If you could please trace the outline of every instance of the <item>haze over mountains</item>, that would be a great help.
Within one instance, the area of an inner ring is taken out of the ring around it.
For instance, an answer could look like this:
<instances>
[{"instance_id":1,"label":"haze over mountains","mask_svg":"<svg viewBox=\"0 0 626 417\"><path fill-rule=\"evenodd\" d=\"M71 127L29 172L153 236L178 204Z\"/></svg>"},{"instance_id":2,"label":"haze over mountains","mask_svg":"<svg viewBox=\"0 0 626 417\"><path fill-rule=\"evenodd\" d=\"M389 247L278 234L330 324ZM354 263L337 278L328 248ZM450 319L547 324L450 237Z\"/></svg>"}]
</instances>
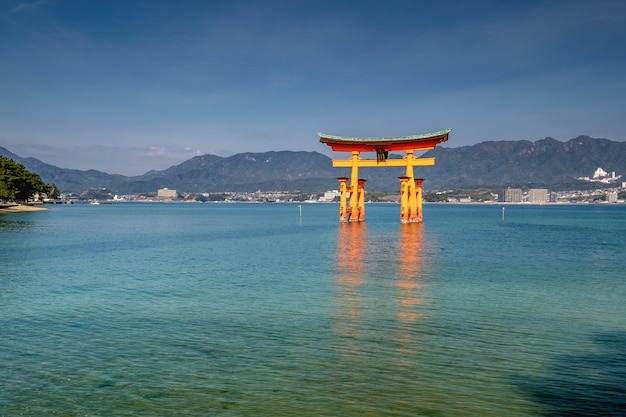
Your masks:
<instances>
[{"instance_id":1,"label":"haze over mountains","mask_svg":"<svg viewBox=\"0 0 626 417\"><path fill-rule=\"evenodd\" d=\"M56 167L34 158L19 156L0 146L0 153L22 164L29 170L38 174L44 182L56 185L61 191L78 193L91 188L106 188L117 194L127 194L152 192L165 187L182 192L213 192L232 191L247 192L277 190L311 192L320 192L337 188L337 177L350 175L349 169L332 168L332 159L318 152L275 151L260 153L241 153L226 158L208 154L195 157L162 171L150 171L140 176L128 176L109 174L94 170L83 171ZM587 185L576 178L592 175L598 167L618 175L626 175L626 143L580 136L564 143L548 137L534 142L524 140L515 141L482 142L475 145L452 148L440 146L422 156L436 158L435 167L415 167L415 176L425 178L424 187L426 191L463 188L542 187L553 189L581 188ZM398 176L404 175L404 168L361 168L360 177L368 179L366 189L372 191L398 191ZM346 159L350 156L345 153L336 153L334 159ZM375 159L375 155L363 154L363 159ZM398 158L403 155L390 155Z\"/></svg>"}]
</instances>

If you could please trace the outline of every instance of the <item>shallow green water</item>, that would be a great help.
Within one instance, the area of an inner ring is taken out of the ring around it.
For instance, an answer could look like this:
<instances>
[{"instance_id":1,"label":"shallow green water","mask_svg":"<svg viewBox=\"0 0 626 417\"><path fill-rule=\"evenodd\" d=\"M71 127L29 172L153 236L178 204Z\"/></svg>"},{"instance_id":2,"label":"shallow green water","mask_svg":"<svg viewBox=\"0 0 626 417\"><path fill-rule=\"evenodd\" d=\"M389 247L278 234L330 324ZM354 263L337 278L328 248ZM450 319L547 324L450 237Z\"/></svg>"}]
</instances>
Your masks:
<instances>
[{"instance_id":1,"label":"shallow green water","mask_svg":"<svg viewBox=\"0 0 626 417\"><path fill-rule=\"evenodd\" d=\"M0 216L0 416L224 415L241 416L455 416L622 415L626 406L626 282L626 206L507 206L503 223L501 206L426 205L423 225L400 225L397 205L368 205L365 224L339 225L336 205L303 205L301 218L297 205L283 204L131 204L52 206L50 211Z\"/></svg>"}]
</instances>

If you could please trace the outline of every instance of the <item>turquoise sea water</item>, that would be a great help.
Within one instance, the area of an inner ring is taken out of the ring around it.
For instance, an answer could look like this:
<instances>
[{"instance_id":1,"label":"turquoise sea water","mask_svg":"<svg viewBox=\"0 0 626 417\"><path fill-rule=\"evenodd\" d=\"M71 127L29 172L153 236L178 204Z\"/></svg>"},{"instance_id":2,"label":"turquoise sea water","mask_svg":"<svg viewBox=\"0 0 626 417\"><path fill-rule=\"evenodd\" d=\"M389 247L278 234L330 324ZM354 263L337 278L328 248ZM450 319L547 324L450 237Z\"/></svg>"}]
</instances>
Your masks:
<instances>
[{"instance_id":1,"label":"turquoise sea water","mask_svg":"<svg viewBox=\"0 0 626 417\"><path fill-rule=\"evenodd\" d=\"M337 205L302 205L278 204L131 204L52 206L48 211L0 216L0 416L596 416L614 416L626 414L626 207L613 205L559 206L506 206L504 223L501 206L425 205L424 224L400 225L396 205L368 205L365 224L339 224Z\"/></svg>"}]
</instances>

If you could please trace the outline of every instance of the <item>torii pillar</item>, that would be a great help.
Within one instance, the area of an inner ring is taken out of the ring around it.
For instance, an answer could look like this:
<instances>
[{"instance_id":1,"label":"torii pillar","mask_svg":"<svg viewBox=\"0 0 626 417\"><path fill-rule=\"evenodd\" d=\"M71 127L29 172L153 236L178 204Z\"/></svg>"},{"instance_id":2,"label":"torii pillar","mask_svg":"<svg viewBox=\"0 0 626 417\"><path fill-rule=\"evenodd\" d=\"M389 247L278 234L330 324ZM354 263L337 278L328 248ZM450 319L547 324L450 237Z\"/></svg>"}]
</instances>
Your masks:
<instances>
[{"instance_id":1,"label":"torii pillar","mask_svg":"<svg viewBox=\"0 0 626 417\"><path fill-rule=\"evenodd\" d=\"M357 204L358 216L356 221L365 221L365 196L364 185L367 180L363 179L358 179L357 186Z\"/></svg>"},{"instance_id":2,"label":"torii pillar","mask_svg":"<svg viewBox=\"0 0 626 417\"><path fill-rule=\"evenodd\" d=\"M422 185L424 180L421 178L414 179L414 180L416 191L417 213L417 221L420 222L423 220L422 208L423 196L423 192Z\"/></svg>"},{"instance_id":3,"label":"torii pillar","mask_svg":"<svg viewBox=\"0 0 626 417\"><path fill-rule=\"evenodd\" d=\"M346 204L347 186L348 177L339 177L338 180L340 184L339 188L340 194L340 213L339 218L340 222L347 222L347 208Z\"/></svg>"}]
</instances>

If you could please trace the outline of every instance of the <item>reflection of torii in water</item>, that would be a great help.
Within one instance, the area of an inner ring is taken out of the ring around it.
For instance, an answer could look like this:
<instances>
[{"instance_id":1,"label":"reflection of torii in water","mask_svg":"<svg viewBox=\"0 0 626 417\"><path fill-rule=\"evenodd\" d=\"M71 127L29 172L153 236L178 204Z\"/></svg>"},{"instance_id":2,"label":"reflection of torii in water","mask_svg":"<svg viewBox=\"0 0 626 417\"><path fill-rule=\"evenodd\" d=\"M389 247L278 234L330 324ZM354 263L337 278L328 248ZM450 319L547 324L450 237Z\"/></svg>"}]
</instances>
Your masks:
<instances>
[{"instance_id":1,"label":"reflection of torii in water","mask_svg":"<svg viewBox=\"0 0 626 417\"><path fill-rule=\"evenodd\" d=\"M406 175L400 178L401 184L401 223L421 222L422 218L422 179L414 179L413 166L431 166L435 164L435 158L423 158L415 157L415 152L435 149L436 145L447 140L451 129L441 131L427 134L410 136L361 138L336 136L319 133L320 142L325 143L337 152L351 152L352 156L349 160L333 160L333 167L351 167L350 186L346 185L348 178L344 177L338 178L340 185L340 221L364 221L365 217L364 196L364 185L366 180L358 178L358 167L401 166L406 167ZM404 151L407 155L401 160L387 160L389 151ZM376 160L363 160L358 156L363 152L375 152L377 156ZM348 187L350 192L349 205L346 203Z\"/></svg>"},{"instance_id":2,"label":"reflection of torii in water","mask_svg":"<svg viewBox=\"0 0 626 417\"><path fill-rule=\"evenodd\" d=\"M371 253L372 237L368 238L366 223L339 224L336 254L336 269L337 275L335 300L337 309L336 314L335 331L344 338L343 350L346 355L356 357L367 334L369 317L365 313L378 303L377 297L382 297L381 293L366 289L367 285L379 284L371 273L371 257L365 256ZM425 238L423 224L409 224L398 227L397 244L390 243L397 250L385 260L392 266L385 275L393 282L395 289L390 299L384 298L385 311L395 311L395 319L391 327L396 329L393 338L397 343L397 350L404 355L412 355L418 351L415 326L429 309L424 306L424 291L423 284L425 260L424 251Z\"/></svg>"}]
</instances>

